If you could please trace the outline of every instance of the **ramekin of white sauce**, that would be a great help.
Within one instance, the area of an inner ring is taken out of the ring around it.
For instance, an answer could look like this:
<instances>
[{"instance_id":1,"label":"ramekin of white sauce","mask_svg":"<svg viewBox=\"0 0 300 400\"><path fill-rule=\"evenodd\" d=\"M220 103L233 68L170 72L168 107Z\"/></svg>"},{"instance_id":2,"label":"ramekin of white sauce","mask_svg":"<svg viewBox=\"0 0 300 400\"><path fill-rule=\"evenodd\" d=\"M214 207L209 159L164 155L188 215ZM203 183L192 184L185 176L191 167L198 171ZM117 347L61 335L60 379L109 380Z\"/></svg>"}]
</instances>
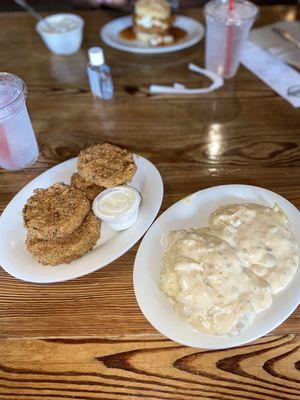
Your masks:
<instances>
[{"instance_id":1,"label":"ramekin of white sauce","mask_svg":"<svg viewBox=\"0 0 300 400\"><path fill-rule=\"evenodd\" d=\"M69 55L78 51L82 43L84 20L79 16L75 14L63 13L65 14L55 14L45 18L49 25L43 20L39 21L36 26L37 31L50 51L58 55Z\"/></svg>"},{"instance_id":2,"label":"ramekin of white sauce","mask_svg":"<svg viewBox=\"0 0 300 400\"><path fill-rule=\"evenodd\" d=\"M134 188L130 186L117 186L106 190L105 190L96 197L93 203L93 210L96 216L108 225L112 230L121 231L127 229L133 225L137 220L142 200L141 194Z\"/></svg>"}]
</instances>

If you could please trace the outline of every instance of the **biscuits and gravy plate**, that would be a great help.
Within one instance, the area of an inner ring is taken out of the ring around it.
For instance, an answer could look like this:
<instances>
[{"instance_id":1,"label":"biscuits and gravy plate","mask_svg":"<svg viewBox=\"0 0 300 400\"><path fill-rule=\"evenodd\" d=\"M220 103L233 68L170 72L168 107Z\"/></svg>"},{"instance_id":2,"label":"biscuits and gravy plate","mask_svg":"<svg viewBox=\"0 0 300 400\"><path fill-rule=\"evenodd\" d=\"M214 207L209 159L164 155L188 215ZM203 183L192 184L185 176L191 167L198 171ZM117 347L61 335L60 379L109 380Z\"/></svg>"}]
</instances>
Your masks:
<instances>
[{"instance_id":1,"label":"biscuits and gravy plate","mask_svg":"<svg viewBox=\"0 0 300 400\"><path fill-rule=\"evenodd\" d=\"M86 275L99 269L117 259L132 247L144 234L155 218L160 208L163 196L163 182L157 169L150 161L138 155L133 155L127 151L108 144L93 146L81 152L79 156L51 168L26 185L9 203L0 217L0 264L5 271L18 279L36 283L50 283L64 281ZM92 201L100 193L120 187L125 184L140 193L142 200L137 219L134 225L125 230L117 232L95 217L92 208Z\"/></svg>"},{"instance_id":2,"label":"biscuits and gravy plate","mask_svg":"<svg viewBox=\"0 0 300 400\"><path fill-rule=\"evenodd\" d=\"M156 329L169 338L182 344L199 348L216 349L235 347L252 341L268 333L284 321L292 313L299 303L300 297L298 288L300 284L299 254L300 236L300 214L296 207L279 195L263 188L245 185L225 185L199 191L181 200L169 208L156 220L143 239L137 252L134 269L134 289L139 306L147 319Z\"/></svg>"}]
</instances>

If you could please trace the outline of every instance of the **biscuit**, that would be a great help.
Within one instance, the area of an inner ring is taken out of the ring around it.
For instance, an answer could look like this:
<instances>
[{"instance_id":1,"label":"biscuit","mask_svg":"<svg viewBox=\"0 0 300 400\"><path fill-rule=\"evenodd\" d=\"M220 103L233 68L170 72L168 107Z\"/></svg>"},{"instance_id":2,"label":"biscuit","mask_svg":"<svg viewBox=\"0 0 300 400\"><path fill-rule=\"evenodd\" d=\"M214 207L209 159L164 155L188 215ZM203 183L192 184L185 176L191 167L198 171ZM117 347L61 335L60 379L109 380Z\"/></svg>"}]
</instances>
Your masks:
<instances>
[{"instance_id":1,"label":"biscuit","mask_svg":"<svg viewBox=\"0 0 300 400\"><path fill-rule=\"evenodd\" d=\"M90 147L80 152L78 159L78 166L79 174L87 181L103 187L108 188L118 185L120 185L130 180L134 175L136 171L136 166L133 159L133 154L126 150L110 144L106 143L102 145L98 144Z\"/></svg>"},{"instance_id":2,"label":"biscuit","mask_svg":"<svg viewBox=\"0 0 300 400\"><path fill-rule=\"evenodd\" d=\"M39 239L48 240L52 240L65 237L71 234L79 228L90 209L91 206L89 201L81 191L63 183L57 183L46 189L36 189L33 196L29 198L23 210L24 223L30 235Z\"/></svg>"},{"instance_id":3,"label":"biscuit","mask_svg":"<svg viewBox=\"0 0 300 400\"><path fill-rule=\"evenodd\" d=\"M79 173L74 173L71 178L71 185L76 188L82 191L87 198L91 201L93 201L98 194L104 190L105 190L105 188L94 184L85 180Z\"/></svg>"},{"instance_id":4,"label":"biscuit","mask_svg":"<svg viewBox=\"0 0 300 400\"><path fill-rule=\"evenodd\" d=\"M169 2L165 0L140 0L135 3L135 14L142 17L148 17L156 18L162 20L163 20L169 17L171 13L171 8Z\"/></svg>"},{"instance_id":5,"label":"biscuit","mask_svg":"<svg viewBox=\"0 0 300 400\"><path fill-rule=\"evenodd\" d=\"M63 263L70 263L87 253L96 243L100 236L101 221L96 218L94 214L90 211L80 227L72 234L62 239L53 241L49 240L41 240L28 234L26 241L27 249L36 259L40 263L44 265L50 265L54 266Z\"/></svg>"}]
</instances>

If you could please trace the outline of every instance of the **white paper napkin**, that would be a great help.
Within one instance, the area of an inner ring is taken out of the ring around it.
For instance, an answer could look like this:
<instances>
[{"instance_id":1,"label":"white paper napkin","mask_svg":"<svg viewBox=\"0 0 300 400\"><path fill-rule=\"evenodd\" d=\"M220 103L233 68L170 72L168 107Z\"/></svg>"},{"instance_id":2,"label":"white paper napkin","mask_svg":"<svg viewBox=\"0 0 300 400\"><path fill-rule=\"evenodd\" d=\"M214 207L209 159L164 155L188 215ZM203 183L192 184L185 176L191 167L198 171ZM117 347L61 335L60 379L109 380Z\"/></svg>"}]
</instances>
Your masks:
<instances>
[{"instance_id":1,"label":"white paper napkin","mask_svg":"<svg viewBox=\"0 0 300 400\"><path fill-rule=\"evenodd\" d=\"M260 47L250 42L246 43L242 56L242 63L252 72L256 75L281 96L291 103L295 107L300 107L300 75L296 70L289 66L279 59Z\"/></svg>"},{"instance_id":2,"label":"white paper napkin","mask_svg":"<svg viewBox=\"0 0 300 400\"><path fill-rule=\"evenodd\" d=\"M294 38L300 42L300 21L294 20L296 21L279 21L275 23L258 28L252 30L250 34L250 41L259 46L265 49L275 56L279 57L281 59L285 62L300 69L300 49L290 42L282 37L273 30L278 28L291 34Z\"/></svg>"},{"instance_id":3,"label":"white paper napkin","mask_svg":"<svg viewBox=\"0 0 300 400\"><path fill-rule=\"evenodd\" d=\"M188 64L189 70L205 76L212 80L212 84L206 88L194 88L190 89L185 87L185 85L178 83L174 83L173 86L155 85L150 85L149 90L151 94L165 93L182 94L203 94L208 93L221 87L224 83L223 78L216 74L210 71L203 69L192 63Z\"/></svg>"}]
</instances>

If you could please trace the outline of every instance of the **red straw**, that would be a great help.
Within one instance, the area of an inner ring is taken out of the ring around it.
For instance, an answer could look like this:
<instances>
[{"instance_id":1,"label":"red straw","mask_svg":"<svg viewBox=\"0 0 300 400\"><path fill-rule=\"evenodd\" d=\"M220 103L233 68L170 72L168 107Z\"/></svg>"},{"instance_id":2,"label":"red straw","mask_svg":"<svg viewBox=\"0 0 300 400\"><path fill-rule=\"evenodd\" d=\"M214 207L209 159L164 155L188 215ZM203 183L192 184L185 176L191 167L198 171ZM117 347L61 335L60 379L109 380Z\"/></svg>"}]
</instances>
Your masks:
<instances>
[{"instance_id":1,"label":"red straw","mask_svg":"<svg viewBox=\"0 0 300 400\"><path fill-rule=\"evenodd\" d=\"M233 43L234 28L234 24L229 24L227 30L226 40L225 61L224 75L226 76L229 74L232 64ZM230 14L234 9L234 0L229 0L228 7L228 14Z\"/></svg>"}]
</instances>

